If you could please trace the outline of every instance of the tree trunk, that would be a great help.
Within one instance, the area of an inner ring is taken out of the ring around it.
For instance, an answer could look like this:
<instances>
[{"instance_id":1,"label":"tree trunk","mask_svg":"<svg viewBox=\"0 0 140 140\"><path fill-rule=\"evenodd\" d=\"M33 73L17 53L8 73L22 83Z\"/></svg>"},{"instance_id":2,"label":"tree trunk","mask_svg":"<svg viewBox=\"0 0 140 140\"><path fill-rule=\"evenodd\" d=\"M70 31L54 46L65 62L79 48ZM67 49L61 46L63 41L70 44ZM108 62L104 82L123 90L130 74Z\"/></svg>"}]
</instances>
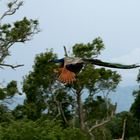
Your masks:
<instances>
[{"instance_id":1,"label":"tree trunk","mask_svg":"<svg viewBox=\"0 0 140 140\"><path fill-rule=\"evenodd\" d=\"M84 130L85 126L84 128L84 121L83 114L83 110L81 98L81 92L76 92L77 96L77 102L78 108L77 112L78 110L78 115L80 128L82 130Z\"/></svg>"}]
</instances>

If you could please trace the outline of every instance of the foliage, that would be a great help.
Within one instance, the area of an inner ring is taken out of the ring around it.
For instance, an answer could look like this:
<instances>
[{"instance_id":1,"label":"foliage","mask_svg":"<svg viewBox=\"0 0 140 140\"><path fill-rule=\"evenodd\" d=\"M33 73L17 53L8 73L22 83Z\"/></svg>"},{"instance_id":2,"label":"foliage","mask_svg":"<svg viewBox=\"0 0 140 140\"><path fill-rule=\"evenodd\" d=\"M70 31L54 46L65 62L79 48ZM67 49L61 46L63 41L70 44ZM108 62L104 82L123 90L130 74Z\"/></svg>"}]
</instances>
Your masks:
<instances>
[{"instance_id":1,"label":"foliage","mask_svg":"<svg viewBox=\"0 0 140 140\"><path fill-rule=\"evenodd\" d=\"M23 1L15 0L10 2L7 5L7 11L6 11L1 15L0 20L0 66L2 67L6 66L14 68L14 66L10 64L5 64L5 61L4 61L7 56L10 56L10 51L9 51L12 46L17 43L24 43L32 38L33 35L39 32L38 26L38 22L37 20L29 19L28 20L25 16L22 20L16 21L15 22L10 24L11 23L2 23L3 19L14 14L15 14L16 11L23 5Z\"/></svg>"},{"instance_id":2,"label":"foliage","mask_svg":"<svg viewBox=\"0 0 140 140\"><path fill-rule=\"evenodd\" d=\"M16 93L18 93L17 82L13 80L14 81L9 82L6 87L2 88L0 88L0 100L1 100L13 97L15 94Z\"/></svg>"},{"instance_id":3,"label":"foliage","mask_svg":"<svg viewBox=\"0 0 140 140\"><path fill-rule=\"evenodd\" d=\"M82 140L88 140L87 135L81 132L79 129L75 128L69 128L63 129L60 124L59 122L54 122L47 120L41 121L43 120L33 121L24 120L22 121L13 121L12 123L8 124L1 124L0 127L0 139L3 140L29 140L59 140L72 140L70 139L76 140L80 138Z\"/></svg>"},{"instance_id":4,"label":"foliage","mask_svg":"<svg viewBox=\"0 0 140 140\"><path fill-rule=\"evenodd\" d=\"M110 92L115 90L121 79L120 75L115 71L107 70L104 68L97 68L94 66L90 64L86 64L85 66L80 73L79 73L77 77L77 81L70 87L72 91L76 94L78 110L79 120L80 126L82 130L85 126L84 125L84 116L83 109L81 97L85 89L88 91L88 95L90 99L95 98L95 95L98 93L105 95L106 101L105 101L107 104L107 97ZM104 46L103 42L101 38L95 38L90 45L90 43L84 44L77 44L73 46L73 55L77 57L92 58L97 57L100 53ZM93 125L92 122L93 121L90 121L89 125ZM95 111L94 112L96 115ZM88 106L87 107L88 109ZM86 111L85 112L86 114Z\"/></svg>"},{"instance_id":5,"label":"foliage","mask_svg":"<svg viewBox=\"0 0 140 140\"><path fill-rule=\"evenodd\" d=\"M134 102L131 106L130 110L133 114L134 117L140 121L140 110L139 112L140 108L140 89L136 90L133 92L133 94L135 98ZM137 81L139 84L140 80L140 70L137 77Z\"/></svg>"},{"instance_id":6,"label":"foliage","mask_svg":"<svg viewBox=\"0 0 140 140\"><path fill-rule=\"evenodd\" d=\"M140 119L140 110L139 112L140 108L140 90L136 91L138 92L135 91L135 96L136 94L135 100L131 107L131 109L130 109L136 119L137 118L139 121Z\"/></svg>"},{"instance_id":7,"label":"foliage","mask_svg":"<svg viewBox=\"0 0 140 140\"><path fill-rule=\"evenodd\" d=\"M122 136L124 121L126 119L125 137L125 139L129 139L128 138L137 136L140 137L139 132L140 134L140 123L134 118L132 113L124 111L125 112L118 113L113 119L107 126L107 127L111 132L113 138L120 138Z\"/></svg>"},{"instance_id":8,"label":"foliage","mask_svg":"<svg viewBox=\"0 0 140 140\"><path fill-rule=\"evenodd\" d=\"M5 60L6 60L7 57L11 55L10 52L10 48L16 44L17 43L24 43L30 40L33 36L35 34L39 32L38 23L39 25L38 20L29 19L26 17L20 20L18 20L12 23L5 23L3 22L6 17L14 15L23 4L23 1L17 0L10 0L7 5L7 10L2 14L1 12L0 19L0 68L9 67L13 68L13 69L24 65L19 65L7 64ZM17 92L18 94L17 82L13 80L6 85L8 86L3 87L2 85L0 88L0 97L1 103L3 103L7 102L7 100L12 98Z\"/></svg>"},{"instance_id":9,"label":"foliage","mask_svg":"<svg viewBox=\"0 0 140 140\"><path fill-rule=\"evenodd\" d=\"M78 57L91 58L93 55L95 57L99 55L101 50L104 49L104 45L102 40L99 36L98 38L96 38L91 42L93 43L81 44L83 43L79 44L76 44L73 46L73 50L74 56Z\"/></svg>"},{"instance_id":10,"label":"foliage","mask_svg":"<svg viewBox=\"0 0 140 140\"><path fill-rule=\"evenodd\" d=\"M108 100L108 104L107 104L105 99L100 96L97 96L94 100L93 98L89 96L88 99L87 97L84 103L83 108L85 111L85 120L90 123L88 124L92 126L95 123L97 122L95 121L99 121L108 117L111 116L111 112L112 113L109 109L110 107L114 107L113 106Z\"/></svg>"},{"instance_id":11,"label":"foliage","mask_svg":"<svg viewBox=\"0 0 140 140\"><path fill-rule=\"evenodd\" d=\"M94 66L89 64L84 67L80 73L76 77L77 81L70 85L65 85L58 82L57 79L58 73L56 73L59 65L48 62L52 59L58 58L51 50L40 54L36 56L35 61L33 68L29 73L24 79L23 86L23 91L26 95L26 99L23 106L18 106L13 112L13 114L16 119L20 119L27 118L35 122L43 116L46 116L46 120L51 119L52 121L61 120L61 126L66 129L62 130L68 134L69 134L70 139L84 139L84 136L80 136L86 134L82 132L85 132L89 134L88 130L98 122L99 124L103 120L111 116L114 105L113 106L107 97L110 91L114 91L118 84L121 79L120 75L116 71L112 71L109 69L101 68L97 68ZM92 43L84 44L77 44L73 46L73 56L81 56L87 58L93 57L97 57L100 53L100 52L104 47L103 41L99 38L96 38ZM111 135L110 130L103 126L103 127L95 129L90 133L90 137L95 136L96 139L111 139ZM81 98L82 94L86 89L87 95L84 103ZM81 129L80 133L74 137L75 132L79 131L79 127ZM96 96L97 93L103 95ZM69 128L73 126L73 129ZM74 128L76 130L73 132ZM60 132L57 133L61 134Z\"/></svg>"},{"instance_id":12,"label":"foliage","mask_svg":"<svg viewBox=\"0 0 140 140\"><path fill-rule=\"evenodd\" d=\"M53 117L57 116L61 117L60 116L64 119L66 114L68 121L71 114L72 116L72 110L69 110L69 108L74 106L73 102L75 98L71 93L73 93L73 91L77 91L82 92L85 88L89 90L89 94L92 95L100 91L106 91L110 92L110 91L115 89L118 84L120 80L120 76L115 72L110 71L112 70L105 70L104 68L98 69L100 68L96 69L91 65L87 65L78 75L77 80L73 85L67 85L65 86L57 81L56 78L57 74L53 71L58 68L58 65L56 65L52 63L48 63L50 59L55 59L56 57L56 53L55 55L52 51L48 51L46 52L36 56L35 61L35 63L33 67L33 71L28 74L24 79L23 90L26 94L27 99L25 101L26 114L28 114L28 118L32 119L36 119L41 116L42 112L46 110L47 109L48 116L49 115ZM86 52L85 56L85 58L88 53L88 57L94 56L92 55L100 54L100 50L104 47L103 42L100 38L96 38L98 39L93 40L93 45L82 45L80 44L73 47L74 52L73 52L76 57L80 52L82 53L84 47L86 46L87 48L88 49L84 50Z\"/></svg>"},{"instance_id":13,"label":"foliage","mask_svg":"<svg viewBox=\"0 0 140 140\"><path fill-rule=\"evenodd\" d=\"M95 140L112 140L112 136L110 131L104 127L100 128L98 128L93 131L93 133Z\"/></svg>"},{"instance_id":14,"label":"foliage","mask_svg":"<svg viewBox=\"0 0 140 140\"><path fill-rule=\"evenodd\" d=\"M138 137L131 137L127 140L140 140Z\"/></svg>"},{"instance_id":15,"label":"foliage","mask_svg":"<svg viewBox=\"0 0 140 140\"><path fill-rule=\"evenodd\" d=\"M133 121L134 119L133 124L133 128L130 130L133 130L132 133L133 138L130 139L134 139L138 140L136 139L140 140L137 138L140 138L140 110L139 112L140 108L140 89L136 89L138 90L134 90L133 94L135 98L135 99L131 106L130 111L131 112L133 116ZM140 80L140 70L137 77L137 81L139 84Z\"/></svg>"},{"instance_id":16,"label":"foliage","mask_svg":"<svg viewBox=\"0 0 140 140\"><path fill-rule=\"evenodd\" d=\"M0 123L6 122L10 123L14 118L13 116L7 107L8 106L5 106L1 104L0 107Z\"/></svg>"},{"instance_id":17,"label":"foliage","mask_svg":"<svg viewBox=\"0 0 140 140\"><path fill-rule=\"evenodd\" d=\"M34 70L33 72L29 72L31 73L24 79L23 92L25 92L27 97L25 101L26 109L27 114L28 118L33 119L37 119L46 108L46 98L50 96L51 94L51 85L54 83L55 79L55 74L51 74L53 70L55 67L54 65L50 63L50 65L46 65L50 59L57 57L51 52L46 52L46 53L38 55L35 60L35 65L33 66Z\"/></svg>"}]
</instances>

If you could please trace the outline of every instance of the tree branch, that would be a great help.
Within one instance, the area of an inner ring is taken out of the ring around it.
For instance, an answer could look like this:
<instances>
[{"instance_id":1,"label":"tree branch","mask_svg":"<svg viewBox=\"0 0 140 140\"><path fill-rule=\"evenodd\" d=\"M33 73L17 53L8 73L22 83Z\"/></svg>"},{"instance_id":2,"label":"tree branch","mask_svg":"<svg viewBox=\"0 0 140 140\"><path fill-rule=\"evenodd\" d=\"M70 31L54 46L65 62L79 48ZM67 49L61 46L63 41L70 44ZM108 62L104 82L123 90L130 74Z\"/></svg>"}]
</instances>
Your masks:
<instances>
[{"instance_id":1,"label":"tree branch","mask_svg":"<svg viewBox=\"0 0 140 140\"><path fill-rule=\"evenodd\" d=\"M125 133L126 125L127 118L125 118L123 124L123 126L122 137L117 139L112 139L115 140L124 140Z\"/></svg>"},{"instance_id":2,"label":"tree branch","mask_svg":"<svg viewBox=\"0 0 140 140\"><path fill-rule=\"evenodd\" d=\"M89 133L91 133L93 129L95 129L102 126L111 121L112 118L114 117L117 105L115 102L115 106L112 108L111 113L109 118L107 115L107 119L102 121L101 123L98 123L94 125L89 129L88 130Z\"/></svg>"},{"instance_id":3,"label":"tree branch","mask_svg":"<svg viewBox=\"0 0 140 140\"><path fill-rule=\"evenodd\" d=\"M62 105L59 101L59 106L61 114L66 124L68 125L68 122L64 113L62 106Z\"/></svg>"},{"instance_id":4,"label":"tree branch","mask_svg":"<svg viewBox=\"0 0 140 140\"><path fill-rule=\"evenodd\" d=\"M13 69L23 66L25 66L23 64L17 65L3 64L0 64L1 68L4 67L11 67Z\"/></svg>"},{"instance_id":5,"label":"tree branch","mask_svg":"<svg viewBox=\"0 0 140 140\"><path fill-rule=\"evenodd\" d=\"M123 124L123 129L122 136L122 140L124 140L125 133L126 125L127 118L125 118Z\"/></svg>"},{"instance_id":6,"label":"tree branch","mask_svg":"<svg viewBox=\"0 0 140 140\"><path fill-rule=\"evenodd\" d=\"M88 131L89 131L89 133L94 129L100 127L104 125L110 121L112 120L110 119L108 119L104 121L91 127Z\"/></svg>"},{"instance_id":7,"label":"tree branch","mask_svg":"<svg viewBox=\"0 0 140 140\"><path fill-rule=\"evenodd\" d=\"M0 22L5 16L12 15L20 8L20 6L24 5L23 4L23 1L21 1L18 3L17 4L18 0L16 0L8 4L8 8L10 8L5 12L4 13L0 18ZM15 7L14 8L14 6L15 6Z\"/></svg>"}]
</instances>

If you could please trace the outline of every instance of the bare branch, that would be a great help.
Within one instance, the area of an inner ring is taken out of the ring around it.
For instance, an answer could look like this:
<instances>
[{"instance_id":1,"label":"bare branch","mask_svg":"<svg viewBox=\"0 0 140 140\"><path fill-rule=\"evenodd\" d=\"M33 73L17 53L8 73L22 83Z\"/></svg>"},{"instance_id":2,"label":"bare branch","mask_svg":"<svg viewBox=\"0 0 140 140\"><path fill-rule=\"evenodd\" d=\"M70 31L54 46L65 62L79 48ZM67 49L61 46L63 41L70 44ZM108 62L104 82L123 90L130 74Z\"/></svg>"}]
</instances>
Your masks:
<instances>
[{"instance_id":1,"label":"bare branch","mask_svg":"<svg viewBox=\"0 0 140 140\"><path fill-rule=\"evenodd\" d=\"M110 118L108 115L105 121L104 119L102 122L98 123L97 121L95 125L94 125L90 128L88 128L88 131L90 135L92 134L92 130L102 126L111 121L112 118L114 117L117 105L117 103L115 103L115 104L111 111Z\"/></svg>"},{"instance_id":2,"label":"bare branch","mask_svg":"<svg viewBox=\"0 0 140 140\"><path fill-rule=\"evenodd\" d=\"M94 129L100 127L104 125L110 121L112 120L110 119L108 119L104 121L91 127L88 131L90 132Z\"/></svg>"},{"instance_id":3,"label":"bare branch","mask_svg":"<svg viewBox=\"0 0 140 140\"><path fill-rule=\"evenodd\" d=\"M122 137L117 139L112 139L115 140L124 140L125 133L126 125L127 118L125 118L123 124L123 126Z\"/></svg>"},{"instance_id":4,"label":"bare branch","mask_svg":"<svg viewBox=\"0 0 140 140\"><path fill-rule=\"evenodd\" d=\"M125 133L126 125L127 118L125 118L123 124L123 129L122 136L122 140L124 140Z\"/></svg>"},{"instance_id":5,"label":"bare branch","mask_svg":"<svg viewBox=\"0 0 140 140\"><path fill-rule=\"evenodd\" d=\"M4 14L0 17L0 22L5 16L12 15L23 5L23 1L20 1L19 3L18 0L16 0L8 4L8 7L9 9L7 11L4 12ZM18 2L18 3L17 2Z\"/></svg>"},{"instance_id":6,"label":"bare branch","mask_svg":"<svg viewBox=\"0 0 140 140\"><path fill-rule=\"evenodd\" d=\"M12 67L10 68L14 69L25 65L22 64L18 65L16 65L4 64L0 64L1 69L3 67Z\"/></svg>"}]
</instances>

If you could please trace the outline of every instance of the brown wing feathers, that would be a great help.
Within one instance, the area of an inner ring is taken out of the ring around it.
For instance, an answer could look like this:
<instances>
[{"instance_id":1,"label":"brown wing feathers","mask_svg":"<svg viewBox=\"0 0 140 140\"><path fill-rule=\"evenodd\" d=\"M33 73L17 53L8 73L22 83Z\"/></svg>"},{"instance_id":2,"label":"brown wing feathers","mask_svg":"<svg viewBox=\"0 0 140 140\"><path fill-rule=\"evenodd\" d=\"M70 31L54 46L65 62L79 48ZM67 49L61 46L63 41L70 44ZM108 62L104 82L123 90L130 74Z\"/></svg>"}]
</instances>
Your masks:
<instances>
[{"instance_id":1,"label":"brown wing feathers","mask_svg":"<svg viewBox=\"0 0 140 140\"><path fill-rule=\"evenodd\" d=\"M68 70L64 67L62 68L60 68L60 74L58 78L58 80L62 82L63 83L71 84L72 83L76 80L75 75L76 77L75 73Z\"/></svg>"}]
</instances>

